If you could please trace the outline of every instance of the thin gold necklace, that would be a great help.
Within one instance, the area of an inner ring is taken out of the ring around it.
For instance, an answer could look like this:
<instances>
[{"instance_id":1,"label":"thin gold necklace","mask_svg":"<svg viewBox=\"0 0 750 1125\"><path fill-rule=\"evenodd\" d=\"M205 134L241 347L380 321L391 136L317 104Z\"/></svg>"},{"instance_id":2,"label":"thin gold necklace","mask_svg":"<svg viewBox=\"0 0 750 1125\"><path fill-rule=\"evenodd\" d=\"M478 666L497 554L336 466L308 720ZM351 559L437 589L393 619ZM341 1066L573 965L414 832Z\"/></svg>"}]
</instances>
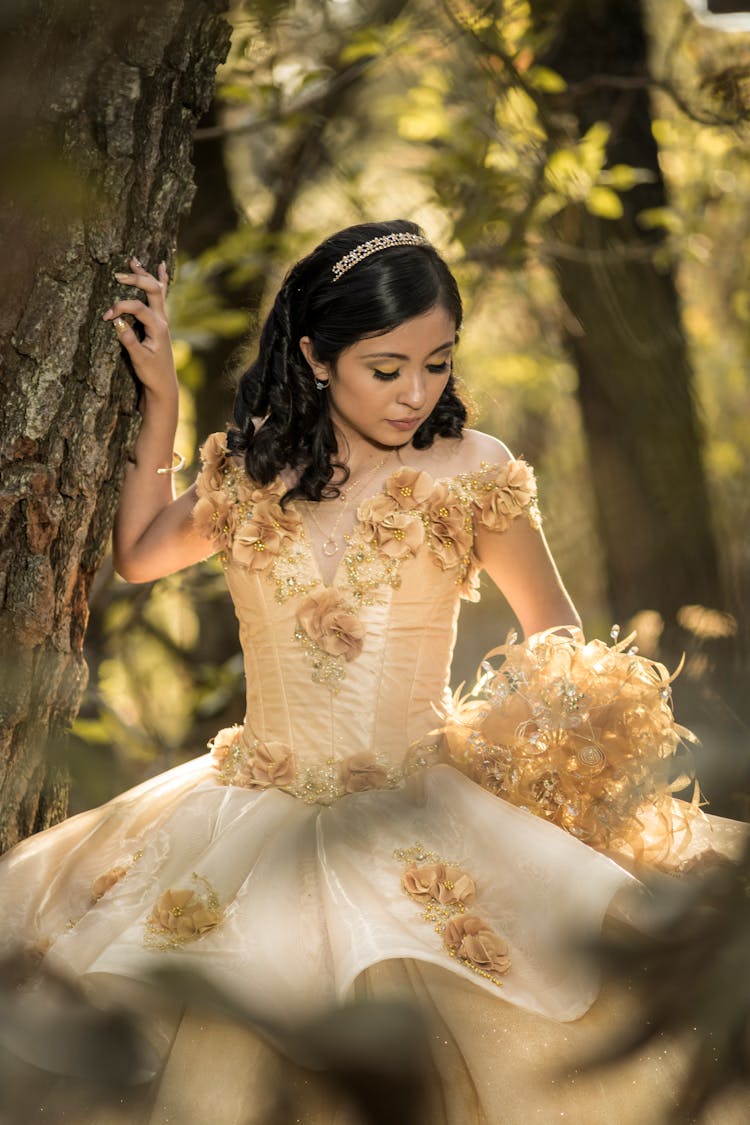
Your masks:
<instances>
[{"instance_id":1,"label":"thin gold necklace","mask_svg":"<svg viewBox=\"0 0 750 1125\"><path fill-rule=\"evenodd\" d=\"M314 515L313 506L316 502L311 502L309 513L314 524L325 538L322 544L322 551L325 556L332 557L342 549L344 543L339 543L335 537L340 523L350 506L351 493L353 488L358 487L353 499L356 499L362 492L366 485L385 464L390 456L398 451L392 448L362 480L356 482L340 492L338 499L344 504L330 532L326 537L326 532Z\"/></svg>"}]
</instances>

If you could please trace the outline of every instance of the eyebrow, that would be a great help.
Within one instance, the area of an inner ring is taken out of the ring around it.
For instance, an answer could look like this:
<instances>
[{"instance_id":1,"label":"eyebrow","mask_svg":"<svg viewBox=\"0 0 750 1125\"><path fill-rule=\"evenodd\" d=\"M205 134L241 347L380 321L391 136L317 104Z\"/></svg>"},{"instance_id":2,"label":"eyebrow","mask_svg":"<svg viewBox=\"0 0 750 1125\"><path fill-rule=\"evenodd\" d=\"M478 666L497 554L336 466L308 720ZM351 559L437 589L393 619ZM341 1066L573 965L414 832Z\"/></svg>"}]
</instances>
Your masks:
<instances>
[{"instance_id":1,"label":"eyebrow","mask_svg":"<svg viewBox=\"0 0 750 1125\"><path fill-rule=\"evenodd\" d=\"M386 352L380 352L378 353L369 353L359 358L391 358L403 360L408 360L409 356L398 353ZM452 340L434 349L428 354L430 356L454 346L454 341Z\"/></svg>"}]
</instances>

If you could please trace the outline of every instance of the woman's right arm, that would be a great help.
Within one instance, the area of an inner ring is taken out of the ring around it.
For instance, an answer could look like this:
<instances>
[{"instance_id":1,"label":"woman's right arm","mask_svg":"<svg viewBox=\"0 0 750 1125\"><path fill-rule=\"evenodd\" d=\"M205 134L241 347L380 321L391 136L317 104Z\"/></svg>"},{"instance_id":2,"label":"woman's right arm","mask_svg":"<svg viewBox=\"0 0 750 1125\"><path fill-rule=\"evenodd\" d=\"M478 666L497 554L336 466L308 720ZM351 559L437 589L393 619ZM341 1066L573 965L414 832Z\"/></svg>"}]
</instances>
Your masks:
<instances>
[{"instance_id":1,"label":"woman's right arm","mask_svg":"<svg viewBox=\"0 0 750 1125\"><path fill-rule=\"evenodd\" d=\"M133 460L128 463L113 529L113 559L116 572L129 582L147 582L174 572L211 555L217 548L213 541L202 536L193 526L192 513L196 498L195 484L176 499L172 472L159 473L157 469L171 466L178 415L178 388L165 305L167 282L166 266L161 262L157 278L147 272L136 258L130 260L132 272L117 274L118 280L146 291L148 303L137 300L119 300L104 315L104 319L113 321L121 343L127 350L134 368L143 385L143 396L140 408L143 420L133 453ZM121 318L129 313L143 325L145 332L142 342L128 323Z\"/></svg>"}]
</instances>

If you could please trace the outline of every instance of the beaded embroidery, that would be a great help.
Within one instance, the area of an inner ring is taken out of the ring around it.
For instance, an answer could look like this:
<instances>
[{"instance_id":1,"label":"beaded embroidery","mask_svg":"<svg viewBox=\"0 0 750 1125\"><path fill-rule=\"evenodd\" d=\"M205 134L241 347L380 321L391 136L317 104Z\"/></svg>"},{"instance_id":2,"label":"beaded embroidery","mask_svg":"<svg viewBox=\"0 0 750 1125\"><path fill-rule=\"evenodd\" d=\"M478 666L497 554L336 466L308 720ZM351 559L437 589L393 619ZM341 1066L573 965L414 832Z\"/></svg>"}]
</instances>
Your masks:
<instances>
[{"instance_id":1,"label":"beaded embroidery","mask_svg":"<svg viewBox=\"0 0 750 1125\"><path fill-rule=\"evenodd\" d=\"M356 532L345 536L347 547L343 562L346 573L346 587L355 606L367 606L376 604L382 600L382 595L378 593L385 587L398 588L401 582L400 573L401 566L404 560L400 558L390 558L377 549L374 544L366 542Z\"/></svg>"},{"instance_id":2,"label":"beaded embroidery","mask_svg":"<svg viewBox=\"0 0 750 1125\"><path fill-rule=\"evenodd\" d=\"M418 740L409 747L402 764L396 765L369 752L360 752L343 759L329 757L320 764L299 769L294 761L294 755L288 752L288 763L278 754L279 780L268 780L268 769L264 765L260 779L257 764L258 757L269 758L265 744L256 738L248 746L242 738L244 728L240 724L222 730L208 744L219 784L252 788L278 788L307 803L327 805L348 794L373 789L399 788L410 775L439 762L442 745L436 741L428 743L424 739Z\"/></svg>"},{"instance_id":3,"label":"beaded embroidery","mask_svg":"<svg viewBox=\"0 0 750 1125\"><path fill-rule=\"evenodd\" d=\"M312 666L311 678L314 683L327 686L333 694L337 694L341 688L345 675L346 660L342 655L334 655L327 653L308 636L304 629L297 625L294 632L294 637L302 646Z\"/></svg>"},{"instance_id":4,"label":"beaded embroidery","mask_svg":"<svg viewBox=\"0 0 750 1125\"><path fill-rule=\"evenodd\" d=\"M476 891L475 880L460 865L426 849L418 842L410 847L393 849L393 857L405 865L401 880L402 888L411 899L423 906L422 917L441 938L448 955L473 972L499 987L503 984L500 976L509 970L511 963L506 942L489 925L476 915L468 913L466 907L473 902Z\"/></svg>"},{"instance_id":5,"label":"beaded embroidery","mask_svg":"<svg viewBox=\"0 0 750 1125\"><path fill-rule=\"evenodd\" d=\"M218 897L208 880L194 872L191 879L194 889L168 889L159 898L145 924L144 943L148 948L163 951L178 949L186 944L200 939L217 926L223 917Z\"/></svg>"},{"instance_id":6,"label":"beaded embroidery","mask_svg":"<svg viewBox=\"0 0 750 1125\"><path fill-rule=\"evenodd\" d=\"M379 602L382 589L399 587L401 566L422 545L410 530L410 520L422 521L425 542L437 566L454 574L461 597L477 601L479 563L473 551L475 520L484 527L501 530L523 513L535 529L541 526L532 469L521 460L511 460L501 465L483 462L472 472L435 480L425 471L404 467L391 474L380 493L363 501L353 531L344 537L347 545L342 561L348 594L355 608ZM233 539L242 543L242 552L268 553L268 562L251 565L275 585L277 602L306 595L322 584L303 520L291 503L285 510L282 523L263 525L259 535L242 538L242 529L252 522L256 505L284 492L280 480L264 488L254 488L243 467L227 459L221 470L226 499L212 514L217 536L227 545L221 556L225 568L230 562ZM339 683L341 669L314 654L316 682ZM407 546L413 538L417 547Z\"/></svg>"},{"instance_id":7,"label":"beaded embroidery","mask_svg":"<svg viewBox=\"0 0 750 1125\"><path fill-rule=\"evenodd\" d=\"M303 597L310 593L320 582L311 565L310 550L306 551L301 544L287 543L282 551L275 559L267 573L269 579L276 587L276 600L280 604L293 597Z\"/></svg>"}]
</instances>

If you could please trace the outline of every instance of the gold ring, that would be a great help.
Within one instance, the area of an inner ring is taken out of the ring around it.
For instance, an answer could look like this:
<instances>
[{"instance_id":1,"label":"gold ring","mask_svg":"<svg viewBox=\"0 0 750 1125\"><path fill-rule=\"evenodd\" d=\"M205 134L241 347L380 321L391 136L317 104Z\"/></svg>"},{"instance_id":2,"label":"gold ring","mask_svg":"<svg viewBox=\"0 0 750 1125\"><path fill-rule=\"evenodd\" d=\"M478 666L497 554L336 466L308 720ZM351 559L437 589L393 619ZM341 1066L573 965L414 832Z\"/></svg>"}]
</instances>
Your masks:
<instances>
[{"instance_id":1,"label":"gold ring","mask_svg":"<svg viewBox=\"0 0 750 1125\"><path fill-rule=\"evenodd\" d=\"M124 332L129 326L127 322L121 317L116 317L113 321L114 326L117 332L120 333Z\"/></svg>"}]
</instances>

